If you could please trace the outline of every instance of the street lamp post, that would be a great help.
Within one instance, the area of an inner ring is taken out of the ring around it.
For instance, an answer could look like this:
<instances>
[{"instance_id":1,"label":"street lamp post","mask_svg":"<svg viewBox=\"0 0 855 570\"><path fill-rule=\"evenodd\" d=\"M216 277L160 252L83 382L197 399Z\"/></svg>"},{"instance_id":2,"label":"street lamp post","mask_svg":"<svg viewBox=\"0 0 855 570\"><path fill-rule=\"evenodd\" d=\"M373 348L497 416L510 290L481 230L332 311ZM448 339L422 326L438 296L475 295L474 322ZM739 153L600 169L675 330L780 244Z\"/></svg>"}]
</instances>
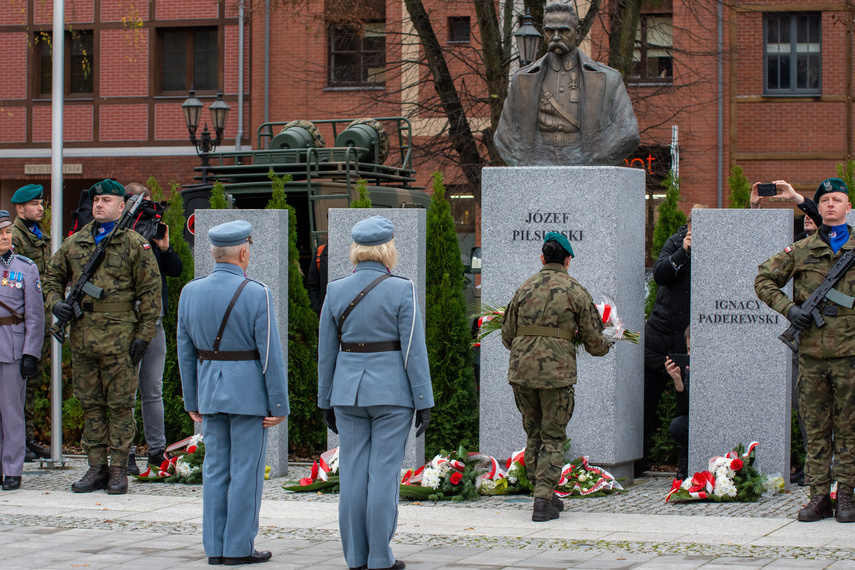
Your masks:
<instances>
[{"instance_id":1,"label":"street lamp post","mask_svg":"<svg viewBox=\"0 0 855 570\"><path fill-rule=\"evenodd\" d=\"M525 14L522 18L519 28L513 34L516 40L519 54L520 66L523 67L535 61L542 38L542 36L533 24L533 19L530 13L530 9L527 8Z\"/></svg>"},{"instance_id":2,"label":"street lamp post","mask_svg":"<svg viewBox=\"0 0 855 570\"><path fill-rule=\"evenodd\" d=\"M203 104L195 95L195 89L191 88L189 96L182 105L182 109L189 134L190 141L194 144L203 166L209 166L209 153L213 152L221 143L223 139L223 134L230 107L223 99L222 90L218 93L216 101L210 107L211 118L216 138L212 138L206 122L200 137L195 137L203 109Z\"/></svg>"}]
</instances>

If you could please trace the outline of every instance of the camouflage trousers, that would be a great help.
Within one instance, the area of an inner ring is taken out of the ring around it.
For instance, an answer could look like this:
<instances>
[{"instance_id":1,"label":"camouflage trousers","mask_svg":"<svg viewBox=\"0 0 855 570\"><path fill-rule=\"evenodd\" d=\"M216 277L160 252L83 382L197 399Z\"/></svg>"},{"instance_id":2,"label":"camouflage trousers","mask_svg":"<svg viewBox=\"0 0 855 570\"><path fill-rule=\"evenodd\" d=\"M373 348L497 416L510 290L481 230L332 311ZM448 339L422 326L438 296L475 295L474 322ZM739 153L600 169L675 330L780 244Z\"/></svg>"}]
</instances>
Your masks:
<instances>
[{"instance_id":1,"label":"camouflage trousers","mask_svg":"<svg viewBox=\"0 0 855 570\"><path fill-rule=\"evenodd\" d=\"M565 463L564 446L566 439L566 429L573 412L575 403L574 386L545 389L533 389L514 384L512 386L516 405L522 416L522 423L527 439L525 454L526 473L534 487L534 497L539 498L551 498L560 478L561 471Z\"/></svg>"},{"instance_id":2,"label":"camouflage trousers","mask_svg":"<svg viewBox=\"0 0 855 570\"><path fill-rule=\"evenodd\" d=\"M807 432L806 460L804 469L806 481L810 486L811 496L829 493L832 481L838 481L838 491L851 493L855 484L855 357L823 359L799 355L800 374L798 379L799 407ZM834 457L834 467L830 466Z\"/></svg>"},{"instance_id":3,"label":"camouflage trousers","mask_svg":"<svg viewBox=\"0 0 855 570\"><path fill-rule=\"evenodd\" d=\"M80 402L84 418L82 446L87 455L90 466L108 464L108 446L110 463L115 466L125 465L135 433L133 411L138 380L136 368L131 365L129 354L102 356L72 353L74 394Z\"/></svg>"},{"instance_id":4,"label":"camouflage trousers","mask_svg":"<svg viewBox=\"0 0 855 570\"><path fill-rule=\"evenodd\" d=\"M35 406L36 394L47 382L44 376L44 370L50 371L50 359L53 336L48 332L45 336L41 357L38 364L37 372L27 378L26 385L26 392L24 413L26 426L26 441L30 441L35 439L35 430L34 426L35 414Z\"/></svg>"}]
</instances>

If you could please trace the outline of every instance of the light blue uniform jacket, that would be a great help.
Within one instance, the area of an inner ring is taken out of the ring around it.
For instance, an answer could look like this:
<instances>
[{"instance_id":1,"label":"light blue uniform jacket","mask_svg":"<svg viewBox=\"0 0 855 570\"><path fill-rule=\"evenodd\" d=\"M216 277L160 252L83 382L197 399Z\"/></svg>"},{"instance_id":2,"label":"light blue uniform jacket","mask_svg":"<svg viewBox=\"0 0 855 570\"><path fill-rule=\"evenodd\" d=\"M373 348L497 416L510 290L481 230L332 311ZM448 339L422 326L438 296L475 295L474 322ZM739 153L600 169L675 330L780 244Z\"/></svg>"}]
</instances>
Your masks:
<instances>
[{"instance_id":1,"label":"light blue uniform jacket","mask_svg":"<svg viewBox=\"0 0 855 570\"><path fill-rule=\"evenodd\" d=\"M216 336L227 307L238 287L245 277L240 267L227 263L218 263L210 275L192 281L186 285L181 294L178 311L177 344L184 399L185 410L206 414L223 413L262 416L285 416L289 414L287 371L275 317L272 294L265 286L255 280L244 288L231 313L219 347L221 351L259 350L261 360L241 361L199 361L197 349L212 350Z\"/></svg>"},{"instance_id":2,"label":"light blue uniform jacket","mask_svg":"<svg viewBox=\"0 0 855 570\"><path fill-rule=\"evenodd\" d=\"M400 341L403 350L371 353L340 352L337 324L346 307L365 287L382 274L389 273L380 262L366 261L359 263L351 276L329 282L325 301L320 318L319 341L319 365L318 404L325 409L335 406L366 406L388 405L419 409L431 408L434 404L424 332L414 285L410 280L395 276L382 282L367 294L346 319L342 332L342 342L363 342Z\"/></svg>"},{"instance_id":3,"label":"light blue uniform jacket","mask_svg":"<svg viewBox=\"0 0 855 570\"><path fill-rule=\"evenodd\" d=\"M8 268L0 262L0 280L4 274L8 274L6 286L0 286L0 301L24 317L25 321L14 325L0 326L0 363L11 363L20 361L24 354L37 358L41 357L45 326L44 303L38 270L34 262L24 256L13 254L14 256ZM9 317L13 315L0 306L0 317ZM16 287L17 283L21 283L21 288ZM16 280L10 279L14 273Z\"/></svg>"}]
</instances>

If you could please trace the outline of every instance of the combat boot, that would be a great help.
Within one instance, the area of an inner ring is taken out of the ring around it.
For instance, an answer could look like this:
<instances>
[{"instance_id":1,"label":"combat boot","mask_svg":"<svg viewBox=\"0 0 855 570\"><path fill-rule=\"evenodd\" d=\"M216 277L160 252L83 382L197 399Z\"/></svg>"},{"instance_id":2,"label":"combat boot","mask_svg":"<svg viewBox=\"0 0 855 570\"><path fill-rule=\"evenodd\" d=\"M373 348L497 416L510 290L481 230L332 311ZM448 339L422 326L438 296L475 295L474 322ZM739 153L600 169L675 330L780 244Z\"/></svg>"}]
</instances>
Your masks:
<instances>
[{"instance_id":1,"label":"combat boot","mask_svg":"<svg viewBox=\"0 0 855 570\"><path fill-rule=\"evenodd\" d=\"M124 466L109 466L109 481L107 487L108 494L126 494L128 490L127 468Z\"/></svg>"},{"instance_id":2,"label":"combat boot","mask_svg":"<svg viewBox=\"0 0 855 570\"><path fill-rule=\"evenodd\" d=\"M797 519L802 522L814 522L834 516L830 495L826 494L814 495L806 506L798 512ZM850 508L851 506L851 494L850 496Z\"/></svg>"},{"instance_id":3,"label":"combat boot","mask_svg":"<svg viewBox=\"0 0 855 570\"><path fill-rule=\"evenodd\" d=\"M138 466L137 466L135 453L130 453L128 457L127 473L131 475L140 475L140 471Z\"/></svg>"},{"instance_id":4,"label":"combat boot","mask_svg":"<svg viewBox=\"0 0 855 570\"><path fill-rule=\"evenodd\" d=\"M552 503L552 499L536 498L535 497L532 517L532 521L537 522L543 522L559 518L559 511Z\"/></svg>"},{"instance_id":5,"label":"combat boot","mask_svg":"<svg viewBox=\"0 0 855 570\"><path fill-rule=\"evenodd\" d=\"M853 497L852 493L843 493L838 491L837 496L837 505L835 511L835 519L839 522L846 523L851 522L855 522L855 509L852 502Z\"/></svg>"},{"instance_id":6,"label":"combat boot","mask_svg":"<svg viewBox=\"0 0 855 570\"><path fill-rule=\"evenodd\" d=\"M551 505L556 508L558 512L563 512L564 508L564 502L557 494L553 494L551 501Z\"/></svg>"},{"instance_id":7,"label":"combat boot","mask_svg":"<svg viewBox=\"0 0 855 570\"><path fill-rule=\"evenodd\" d=\"M50 458L51 456L50 450L44 447L37 442L33 439L31 439L26 442L26 448L40 458Z\"/></svg>"},{"instance_id":8,"label":"combat boot","mask_svg":"<svg viewBox=\"0 0 855 570\"><path fill-rule=\"evenodd\" d=\"M84 476L77 482L71 485L72 491L78 493L86 493L107 488L110 476L107 465L98 465L96 466L91 466Z\"/></svg>"}]
</instances>

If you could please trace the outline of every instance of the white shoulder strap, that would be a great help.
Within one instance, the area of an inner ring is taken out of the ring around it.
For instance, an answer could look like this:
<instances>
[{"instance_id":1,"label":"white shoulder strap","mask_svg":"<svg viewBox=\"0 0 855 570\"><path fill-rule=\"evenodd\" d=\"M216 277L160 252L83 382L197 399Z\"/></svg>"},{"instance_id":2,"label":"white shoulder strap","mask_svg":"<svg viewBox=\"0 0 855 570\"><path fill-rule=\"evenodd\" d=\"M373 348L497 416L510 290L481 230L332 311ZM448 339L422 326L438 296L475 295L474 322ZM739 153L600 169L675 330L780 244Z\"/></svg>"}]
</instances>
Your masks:
<instances>
[{"instance_id":1,"label":"white shoulder strap","mask_svg":"<svg viewBox=\"0 0 855 570\"><path fill-rule=\"evenodd\" d=\"M411 281L412 290L413 308L413 315L411 329L408 343L407 344L407 351L404 360L404 364L405 370L407 369L408 359L412 342L414 330L415 323L417 315L416 312L416 302L415 286L413 281Z\"/></svg>"}]
</instances>

